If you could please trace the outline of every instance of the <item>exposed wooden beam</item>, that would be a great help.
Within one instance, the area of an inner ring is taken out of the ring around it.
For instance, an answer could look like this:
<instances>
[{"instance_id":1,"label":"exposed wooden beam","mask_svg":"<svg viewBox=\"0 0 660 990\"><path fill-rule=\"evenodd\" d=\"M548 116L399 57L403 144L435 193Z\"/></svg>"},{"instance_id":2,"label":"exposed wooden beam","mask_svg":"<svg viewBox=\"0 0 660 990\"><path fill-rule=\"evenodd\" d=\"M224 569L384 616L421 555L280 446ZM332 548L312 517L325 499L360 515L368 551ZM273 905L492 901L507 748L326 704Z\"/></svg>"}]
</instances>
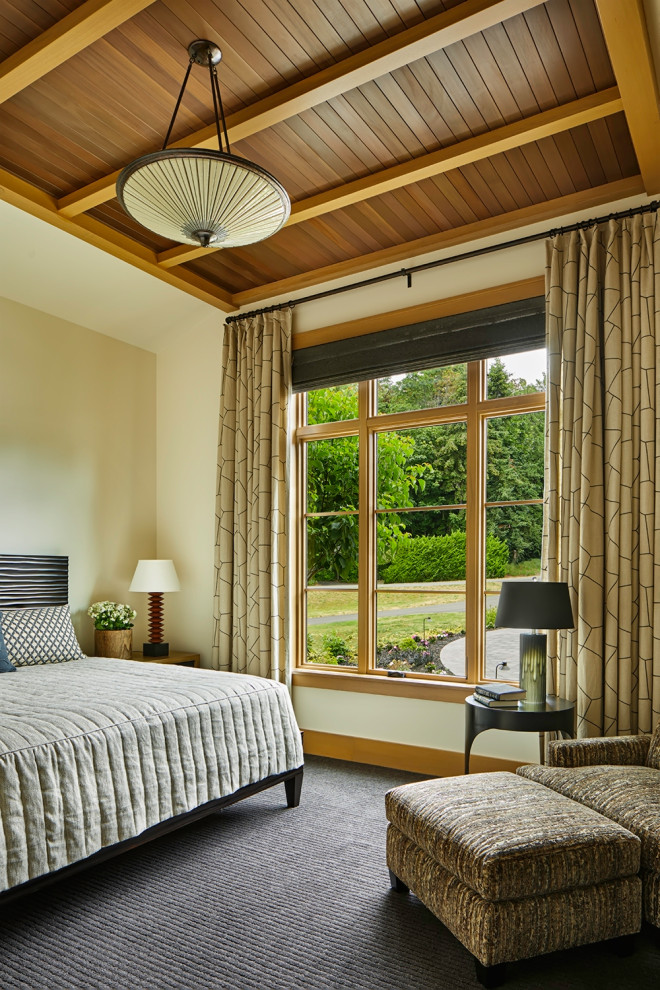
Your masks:
<instances>
[{"instance_id":1,"label":"exposed wooden beam","mask_svg":"<svg viewBox=\"0 0 660 990\"><path fill-rule=\"evenodd\" d=\"M229 293L188 271L170 272L160 267L157 263L155 252L90 217L83 217L73 220L62 217L58 212L54 198L0 168L0 198L34 216L91 244L157 278L204 301L225 312L230 312L236 308Z\"/></svg>"},{"instance_id":2,"label":"exposed wooden beam","mask_svg":"<svg viewBox=\"0 0 660 990\"><path fill-rule=\"evenodd\" d=\"M151 4L155 0L87 0L81 5L0 64L0 103L7 100Z\"/></svg>"},{"instance_id":3,"label":"exposed wooden beam","mask_svg":"<svg viewBox=\"0 0 660 990\"><path fill-rule=\"evenodd\" d=\"M449 147L344 184L294 203L287 226L305 221L327 213L469 164L621 111L623 107L618 88L614 87L467 139ZM160 253L158 257L159 264L169 268L193 260L210 249L180 245Z\"/></svg>"},{"instance_id":4,"label":"exposed wooden beam","mask_svg":"<svg viewBox=\"0 0 660 990\"><path fill-rule=\"evenodd\" d=\"M194 247L184 244L180 244L174 247L164 250L158 254L158 262L160 266L167 269L172 268L221 249L210 247Z\"/></svg>"},{"instance_id":5,"label":"exposed wooden beam","mask_svg":"<svg viewBox=\"0 0 660 990\"><path fill-rule=\"evenodd\" d=\"M404 263L414 257L506 232L535 223L549 221L583 209L591 209L603 204L645 193L641 176L638 175L530 206L484 220L475 222L321 268L310 271L234 294L233 299L236 307L249 306L261 301L287 295L329 281L348 277L364 271L387 265Z\"/></svg>"},{"instance_id":6,"label":"exposed wooden beam","mask_svg":"<svg viewBox=\"0 0 660 990\"><path fill-rule=\"evenodd\" d=\"M660 113L657 82L643 7L642 0L595 0L613 69L619 87L632 140L647 194L654 195L660 192Z\"/></svg>"},{"instance_id":7,"label":"exposed wooden beam","mask_svg":"<svg viewBox=\"0 0 660 990\"><path fill-rule=\"evenodd\" d=\"M460 4L380 42L231 115L227 120L228 136L232 144L318 105L374 79L437 51L540 4L546 0L464 0ZM118 175L116 171L60 199L57 206L67 217L79 214L113 198ZM199 130L172 145L172 147L215 147L217 140L215 125Z\"/></svg>"}]
</instances>

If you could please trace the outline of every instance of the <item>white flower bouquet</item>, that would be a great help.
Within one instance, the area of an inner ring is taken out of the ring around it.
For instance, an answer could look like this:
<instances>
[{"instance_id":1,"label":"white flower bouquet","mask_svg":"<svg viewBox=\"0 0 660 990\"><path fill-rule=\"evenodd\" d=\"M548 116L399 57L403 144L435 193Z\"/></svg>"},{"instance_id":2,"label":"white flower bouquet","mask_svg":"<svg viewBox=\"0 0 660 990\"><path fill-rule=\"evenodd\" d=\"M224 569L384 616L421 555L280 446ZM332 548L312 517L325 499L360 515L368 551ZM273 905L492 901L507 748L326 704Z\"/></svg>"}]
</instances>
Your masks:
<instances>
[{"instance_id":1,"label":"white flower bouquet","mask_svg":"<svg viewBox=\"0 0 660 990\"><path fill-rule=\"evenodd\" d=\"M95 630L116 630L132 628L136 613L130 606L109 601L100 601L92 604L88 610L88 614L94 621Z\"/></svg>"}]
</instances>

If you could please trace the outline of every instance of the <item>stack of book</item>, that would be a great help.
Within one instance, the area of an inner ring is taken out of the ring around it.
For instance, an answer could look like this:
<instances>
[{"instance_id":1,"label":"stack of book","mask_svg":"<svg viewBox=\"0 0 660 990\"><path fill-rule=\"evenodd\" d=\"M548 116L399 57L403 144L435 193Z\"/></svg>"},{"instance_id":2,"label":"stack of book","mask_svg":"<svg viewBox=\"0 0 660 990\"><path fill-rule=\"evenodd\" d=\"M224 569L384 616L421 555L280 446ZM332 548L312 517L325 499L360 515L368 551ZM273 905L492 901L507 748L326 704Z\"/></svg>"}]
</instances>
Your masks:
<instances>
[{"instance_id":1,"label":"stack of book","mask_svg":"<svg viewBox=\"0 0 660 990\"><path fill-rule=\"evenodd\" d=\"M474 690L474 699L480 703L488 707L507 708L516 708L519 702L525 700L526 695L526 691L518 686L507 684L497 684L492 683L476 686Z\"/></svg>"}]
</instances>

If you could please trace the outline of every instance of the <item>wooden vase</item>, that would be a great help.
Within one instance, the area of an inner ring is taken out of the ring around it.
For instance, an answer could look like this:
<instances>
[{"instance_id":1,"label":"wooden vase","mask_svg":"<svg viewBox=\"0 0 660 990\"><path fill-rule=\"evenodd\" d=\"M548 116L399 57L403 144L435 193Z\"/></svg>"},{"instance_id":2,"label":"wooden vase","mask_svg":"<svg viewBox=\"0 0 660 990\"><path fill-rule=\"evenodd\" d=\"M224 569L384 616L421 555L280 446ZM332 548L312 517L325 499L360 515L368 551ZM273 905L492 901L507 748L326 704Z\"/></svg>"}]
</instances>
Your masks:
<instances>
[{"instance_id":1,"label":"wooden vase","mask_svg":"<svg viewBox=\"0 0 660 990\"><path fill-rule=\"evenodd\" d=\"M95 639L94 648L96 656L123 659L131 659L132 641L132 628L127 629L113 630L101 630L95 629L94 634Z\"/></svg>"}]
</instances>

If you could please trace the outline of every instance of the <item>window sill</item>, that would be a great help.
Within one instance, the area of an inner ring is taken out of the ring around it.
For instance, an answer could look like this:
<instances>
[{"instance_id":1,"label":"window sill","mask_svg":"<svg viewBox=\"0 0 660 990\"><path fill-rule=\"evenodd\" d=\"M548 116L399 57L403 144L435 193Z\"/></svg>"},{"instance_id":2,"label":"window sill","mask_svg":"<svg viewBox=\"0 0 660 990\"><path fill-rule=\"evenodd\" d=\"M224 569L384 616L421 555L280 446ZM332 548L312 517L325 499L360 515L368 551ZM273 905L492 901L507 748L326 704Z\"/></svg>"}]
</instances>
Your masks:
<instances>
[{"instance_id":1,"label":"window sill","mask_svg":"<svg viewBox=\"0 0 660 990\"><path fill-rule=\"evenodd\" d=\"M434 681L417 678L390 678L385 676L321 670L310 670L298 668L293 673L293 687L309 687L318 689L351 691L353 692L447 702L463 704L466 697L473 692L475 686L466 683L454 684L443 681Z\"/></svg>"}]
</instances>

